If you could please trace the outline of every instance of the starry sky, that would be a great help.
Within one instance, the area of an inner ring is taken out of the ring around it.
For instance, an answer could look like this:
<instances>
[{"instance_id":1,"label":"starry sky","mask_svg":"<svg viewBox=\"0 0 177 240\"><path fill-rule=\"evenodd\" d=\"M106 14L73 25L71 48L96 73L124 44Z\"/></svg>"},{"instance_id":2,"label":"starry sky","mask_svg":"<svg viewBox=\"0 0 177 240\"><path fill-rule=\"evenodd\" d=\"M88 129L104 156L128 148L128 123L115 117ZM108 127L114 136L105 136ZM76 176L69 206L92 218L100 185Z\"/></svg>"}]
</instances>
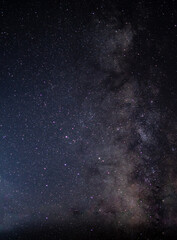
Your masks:
<instances>
[{"instance_id":1,"label":"starry sky","mask_svg":"<svg viewBox=\"0 0 177 240\"><path fill-rule=\"evenodd\" d=\"M1 16L0 72L0 232L28 225L38 225L83 222L102 222L120 227L148 226L165 227L177 225L177 179L176 164L177 116L176 49L177 26L175 1L92 1L56 1L30 1L24 2L3 0L0 12Z\"/></svg>"}]
</instances>

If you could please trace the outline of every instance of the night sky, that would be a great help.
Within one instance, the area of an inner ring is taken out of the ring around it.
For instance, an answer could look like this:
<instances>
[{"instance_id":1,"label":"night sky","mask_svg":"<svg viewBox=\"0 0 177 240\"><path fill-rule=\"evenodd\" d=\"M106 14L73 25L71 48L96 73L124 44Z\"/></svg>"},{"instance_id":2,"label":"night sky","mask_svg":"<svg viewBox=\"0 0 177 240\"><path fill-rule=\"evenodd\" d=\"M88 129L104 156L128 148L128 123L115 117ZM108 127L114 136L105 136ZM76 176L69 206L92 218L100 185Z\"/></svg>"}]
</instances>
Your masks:
<instances>
[{"instance_id":1,"label":"night sky","mask_svg":"<svg viewBox=\"0 0 177 240\"><path fill-rule=\"evenodd\" d=\"M2 0L0 12L1 17L0 48L0 190L0 233L28 226L45 226L89 224L88 234L94 232L99 224L126 230L142 227L160 229L162 235L166 234L166 229L177 226L177 82L177 22L175 1L103 1L70 1L66 0L40 1L14 1Z\"/></svg>"}]
</instances>

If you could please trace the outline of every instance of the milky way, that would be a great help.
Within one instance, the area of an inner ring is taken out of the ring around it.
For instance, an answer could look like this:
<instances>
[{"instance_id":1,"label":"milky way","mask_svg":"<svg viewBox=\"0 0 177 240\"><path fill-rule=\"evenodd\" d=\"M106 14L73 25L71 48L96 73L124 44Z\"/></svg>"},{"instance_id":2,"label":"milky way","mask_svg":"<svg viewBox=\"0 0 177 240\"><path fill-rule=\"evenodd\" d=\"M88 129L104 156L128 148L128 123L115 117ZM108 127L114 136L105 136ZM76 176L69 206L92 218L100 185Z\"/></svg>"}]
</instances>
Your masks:
<instances>
[{"instance_id":1,"label":"milky way","mask_svg":"<svg viewBox=\"0 0 177 240\"><path fill-rule=\"evenodd\" d=\"M175 96L176 86L173 82L175 70L175 58L169 45L175 46L173 30L176 26L174 22L172 6L166 7L165 2L158 6L149 2L145 3L136 1L128 7L115 1L110 5L102 1L98 3L71 3L63 1L51 4L29 3L15 6L4 1L2 16L1 52L3 59L1 64L0 133L0 157L1 161L0 176L0 231L8 230L29 225L38 225L83 222L97 223L104 222L104 224L127 229L141 226L161 228L171 226L177 223L176 211L176 193L177 189L175 164L176 158L176 100ZM167 25L163 25L166 19Z\"/></svg>"}]
</instances>

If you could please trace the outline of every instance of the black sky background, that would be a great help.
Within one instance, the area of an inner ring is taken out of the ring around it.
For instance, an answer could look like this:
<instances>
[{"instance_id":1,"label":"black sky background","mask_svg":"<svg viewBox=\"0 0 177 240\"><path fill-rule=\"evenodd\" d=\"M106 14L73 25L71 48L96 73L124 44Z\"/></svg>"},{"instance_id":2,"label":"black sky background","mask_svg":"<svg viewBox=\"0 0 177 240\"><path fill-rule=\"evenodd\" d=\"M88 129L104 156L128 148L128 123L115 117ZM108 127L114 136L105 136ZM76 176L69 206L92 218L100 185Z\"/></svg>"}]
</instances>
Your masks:
<instances>
[{"instance_id":1,"label":"black sky background","mask_svg":"<svg viewBox=\"0 0 177 240\"><path fill-rule=\"evenodd\" d=\"M128 231L133 228L140 229L140 236L146 236L141 227L147 228L154 227L160 232L160 236L167 236L169 227L176 227L177 221L176 212L177 206L176 202L177 190L176 169L177 97L176 38L177 34L176 5L175 1L34 1L5 1L1 3L0 86L0 172L0 232L12 231L13 229L36 225L41 227L65 224L70 227L81 224L88 224L88 229L82 227L89 237L102 226L109 226Z\"/></svg>"}]
</instances>

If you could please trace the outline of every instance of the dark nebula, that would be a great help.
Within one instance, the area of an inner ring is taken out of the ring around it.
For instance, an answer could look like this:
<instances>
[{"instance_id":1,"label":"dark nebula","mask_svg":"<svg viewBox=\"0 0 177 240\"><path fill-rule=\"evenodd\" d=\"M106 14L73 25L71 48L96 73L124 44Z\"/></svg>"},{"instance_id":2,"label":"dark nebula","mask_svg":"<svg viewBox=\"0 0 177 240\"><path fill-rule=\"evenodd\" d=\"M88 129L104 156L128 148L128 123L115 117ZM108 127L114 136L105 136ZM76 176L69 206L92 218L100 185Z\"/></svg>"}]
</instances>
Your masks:
<instances>
[{"instance_id":1,"label":"dark nebula","mask_svg":"<svg viewBox=\"0 0 177 240\"><path fill-rule=\"evenodd\" d=\"M175 1L111 1L70 1L66 0L40 1L18 1L3 0L1 7L1 38L0 51L1 55L0 94L0 239L119 239L175 239L177 223L177 105L177 84L176 80L177 70L177 22Z\"/></svg>"}]
</instances>

